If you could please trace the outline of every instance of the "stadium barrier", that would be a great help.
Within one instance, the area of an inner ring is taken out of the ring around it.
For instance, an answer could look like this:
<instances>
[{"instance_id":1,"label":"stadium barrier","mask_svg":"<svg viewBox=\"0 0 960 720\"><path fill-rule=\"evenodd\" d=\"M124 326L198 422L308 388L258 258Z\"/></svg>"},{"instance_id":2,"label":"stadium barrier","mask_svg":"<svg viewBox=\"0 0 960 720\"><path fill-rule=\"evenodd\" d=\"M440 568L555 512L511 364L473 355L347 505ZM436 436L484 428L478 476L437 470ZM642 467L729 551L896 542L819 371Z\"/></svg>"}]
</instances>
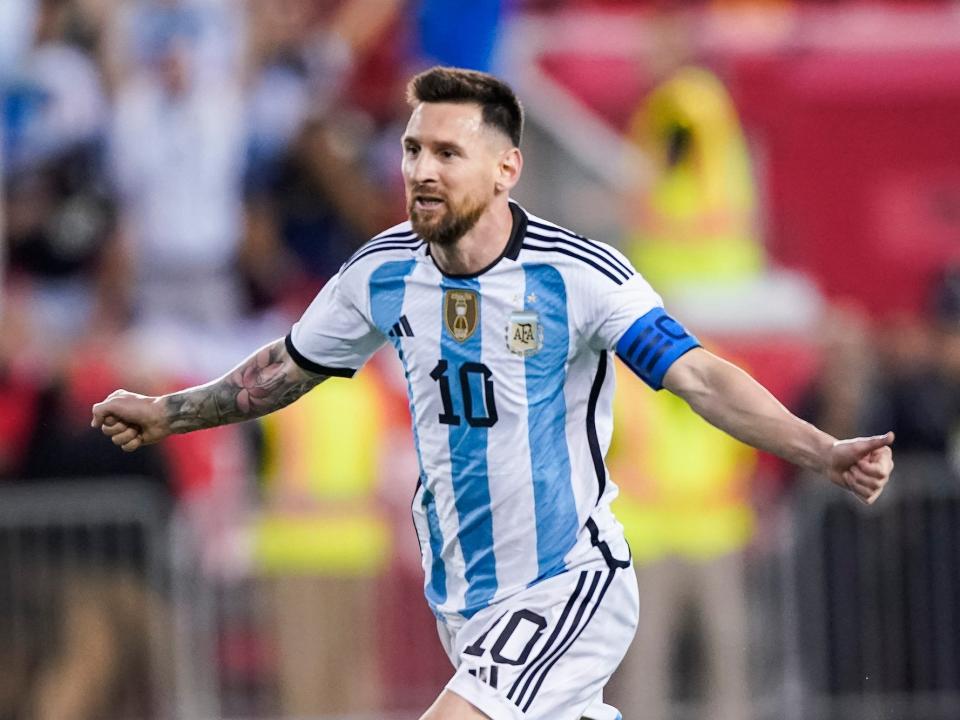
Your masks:
<instances>
[{"instance_id":1,"label":"stadium barrier","mask_svg":"<svg viewBox=\"0 0 960 720\"><path fill-rule=\"evenodd\" d=\"M885 493L874 506L867 507L816 480L802 483L792 505L791 523L784 525L782 556L783 604L783 717L787 720L857 720L880 717L902 720L954 720L960 716L960 479L944 457L901 456Z\"/></svg>"},{"instance_id":2,"label":"stadium barrier","mask_svg":"<svg viewBox=\"0 0 960 720\"><path fill-rule=\"evenodd\" d=\"M67 481L0 485L0 666L4 670L0 688L0 716L13 718L96 717L136 718L145 717L165 718L174 716L173 639L169 631L170 603L170 566L168 554L167 501L154 485L134 478L105 482Z\"/></svg>"},{"instance_id":3,"label":"stadium barrier","mask_svg":"<svg viewBox=\"0 0 960 720\"><path fill-rule=\"evenodd\" d=\"M95 686L94 701L114 703L109 718L265 720L278 717L272 646L256 576L204 569L192 526L150 485L130 478L110 482L57 483L0 486L0 667L0 717L28 718L38 702L65 702ZM899 457L894 479L878 505L865 507L816 478L802 483L775 523L779 533L761 539L748 553L753 720L859 720L880 717L902 720L953 720L960 716L960 483L943 458ZM406 584L383 596L387 605L412 607L422 599ZM706 718L701 702L678 702L673 718ZM428 653L405 647L407 660ZM381 717L408 718L391 710Z\"/></svg>"}]
</instances>

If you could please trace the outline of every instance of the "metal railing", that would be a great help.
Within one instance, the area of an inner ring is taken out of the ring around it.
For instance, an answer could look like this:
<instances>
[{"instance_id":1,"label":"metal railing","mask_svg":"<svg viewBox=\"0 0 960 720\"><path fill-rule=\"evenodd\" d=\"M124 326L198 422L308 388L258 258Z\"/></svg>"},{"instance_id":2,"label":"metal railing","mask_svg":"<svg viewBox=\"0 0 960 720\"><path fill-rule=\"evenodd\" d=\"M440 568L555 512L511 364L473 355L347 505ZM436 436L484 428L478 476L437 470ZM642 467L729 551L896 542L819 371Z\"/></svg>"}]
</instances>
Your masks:
<instances>
[{"instance_id":1,"label":"metal railing","mask_svg":"<svg viewBox=\"0 0 960 720\"><path fill-rule=\"evenodd\" d=\"M805 484L795 499L791 527L786 527L782 561L784 596L784 718L791 720L857 720L882 717L894 720L954 720L960 716L960 480L943 457L898 457L894 478L876 506L866 507L816 481Z\"/></svg>"},{"instance_id":2,"label":"metal railing","mask_svg":"<svg viewBox=\"0 0 960 720\"><path fill-rule=\"evenodd\" d=\"M114 481L0 486L0 708L0 718L33 718L46 689L94 680L109 689L110 718L204 719L277 717L278 713L268 624L262 616L256 577L226 577L205 571L191 527L154 488L133 478ZM780 523L780 543L749 555L754 719L817 720L954 720L960 716L960 482L942 458L900 458L890 487L876 506L864 507L817 479L801 483ZM81 648L88 675L71 670L71 642L89 642L94 637L104 648ZM703 710L696 702L677 705L675 717L700 718ZM421 601L390 596L390 603Z\"/></svg>"},{"instance_id":3,"label":"metal railing","mask_svg":"<svg viewBox=\"0 0 960 720\"><path fill-rule=\"evenodd\" d=\"M0 485L0 653L7 683L0 691L0 716L15 718L44 718L56 715L58 708L84 705L88 714L130 717L171 717L174 711L168 619L170 580L168 551L167 500L147 482L123 478L107 482L79 482L72 481Z\"/></svg>"}]
</instances>

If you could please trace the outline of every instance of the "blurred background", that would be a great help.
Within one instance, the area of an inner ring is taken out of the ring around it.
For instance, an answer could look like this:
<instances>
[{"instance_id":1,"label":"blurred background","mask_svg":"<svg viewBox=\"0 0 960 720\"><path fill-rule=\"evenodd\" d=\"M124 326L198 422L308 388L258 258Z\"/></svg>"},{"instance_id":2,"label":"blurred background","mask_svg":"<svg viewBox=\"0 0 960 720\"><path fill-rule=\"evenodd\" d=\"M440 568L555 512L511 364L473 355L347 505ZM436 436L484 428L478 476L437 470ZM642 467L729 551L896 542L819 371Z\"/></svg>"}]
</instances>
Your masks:
<instances>
[{"instance_id":1,"label":"blurred background","mask_svg":"<svg viewBox=\"0 0 960 720\"><path fill-rule=\"evenodd\" d=\"M261 344L285 334L319 288L362 241L405 217L399 169L405 83L411 74L437 62L493 70L512 82L526 106L525 174L515 196L528 210L620 247L706 345L748 369L794 411L839 437L896 430L896 477L876 507L860 507L839 491L712 431L670 395L650 393L620 367L616 432L609 459L640 582L642 617L636 641L607 693L627 719L954 720L960 716L960 118L960 3L947 1L391 0L0 0L0 652L0 720L417 718L451 674L422 595L420 559L408 509L417 475L401 370L382 352L351 382L336 380L263 422L188 434L128 456L88 427L90 405L118 387L154 395L221 375Z\"/></svg>"}]
</instances>

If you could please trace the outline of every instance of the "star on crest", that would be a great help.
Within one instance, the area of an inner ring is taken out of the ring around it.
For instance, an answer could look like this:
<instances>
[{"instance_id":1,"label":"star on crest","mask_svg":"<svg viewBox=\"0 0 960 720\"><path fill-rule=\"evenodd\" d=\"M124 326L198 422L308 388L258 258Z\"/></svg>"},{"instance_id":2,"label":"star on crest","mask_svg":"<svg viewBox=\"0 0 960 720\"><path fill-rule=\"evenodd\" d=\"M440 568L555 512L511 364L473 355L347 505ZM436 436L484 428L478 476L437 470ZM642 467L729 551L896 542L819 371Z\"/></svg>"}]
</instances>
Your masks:
<instances>
[{"instance_id":1,"label":"star on crest","mask_svg":"<svg viewBox=\"0 0 960 720\"><path fill-rule=\"evenodd\" d=\"M534 293L532 293L527 296L527 302L532 304L536 302L537 300L537 295Z\"/></svg>"}]
</instances>

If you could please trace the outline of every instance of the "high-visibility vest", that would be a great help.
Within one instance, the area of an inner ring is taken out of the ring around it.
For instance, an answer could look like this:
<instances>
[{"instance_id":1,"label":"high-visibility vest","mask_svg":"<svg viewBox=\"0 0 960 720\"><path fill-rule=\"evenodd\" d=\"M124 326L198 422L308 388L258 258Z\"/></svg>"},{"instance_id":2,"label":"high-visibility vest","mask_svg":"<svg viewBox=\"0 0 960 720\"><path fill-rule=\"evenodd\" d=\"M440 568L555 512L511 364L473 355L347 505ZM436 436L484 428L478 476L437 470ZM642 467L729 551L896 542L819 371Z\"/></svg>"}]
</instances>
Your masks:
<instances>
[{"instance_id":1,"label":"high-visibility vest","mask_svg":"<svg viewBox=\"0 0 960 720\"><path fill-rule=\"evenodd\" d=\"M754 514L749 501L749 484L756 465L756 451L710 425L691 410L683 400L668 391L653 392L631 372L619 365L614 403L614 434L607 460L611 475L621 492L613 504L614 512L624 526L636 562L650 561L668 555L677 555L693 559L707 559L742 549L753 535Z\"/></svg>"},{"instance_id":2,"label":"high-visibility vest","mask_svg":"<svg viewBox=\"0 0 960 720\"><path fill-rule=\"evenodd\" d=\"M675 285L706 280L713 282L755 277L764 267L764 255L756 230L756 195L746 143L733 103L722 83L707 70L685 66L653 90L633 118L629 134L651 160L654 168L653 179L630 196L631 214L626 249L635 266L654 287L667 295ZM684 147L675 163L670 161L671 143L682 137Z\"/></svg>"},{"instance_id":3,"label":"high-visibility vest","mask_svg":"<svg viewBox=\"0 0 960 720\"><path fill-rule=\"evenodd\" d=\"M371 363L350 380L330 379L288 407L261 419L264 437L264 510L256 526L255 557L259 567L265 573L323 573L343 575L363 575L378 572L388 560L391 541L389 525L378 509L376 496L385 432L384 390L378 378L375 364Z\"/></svg>"}]
</instances>

